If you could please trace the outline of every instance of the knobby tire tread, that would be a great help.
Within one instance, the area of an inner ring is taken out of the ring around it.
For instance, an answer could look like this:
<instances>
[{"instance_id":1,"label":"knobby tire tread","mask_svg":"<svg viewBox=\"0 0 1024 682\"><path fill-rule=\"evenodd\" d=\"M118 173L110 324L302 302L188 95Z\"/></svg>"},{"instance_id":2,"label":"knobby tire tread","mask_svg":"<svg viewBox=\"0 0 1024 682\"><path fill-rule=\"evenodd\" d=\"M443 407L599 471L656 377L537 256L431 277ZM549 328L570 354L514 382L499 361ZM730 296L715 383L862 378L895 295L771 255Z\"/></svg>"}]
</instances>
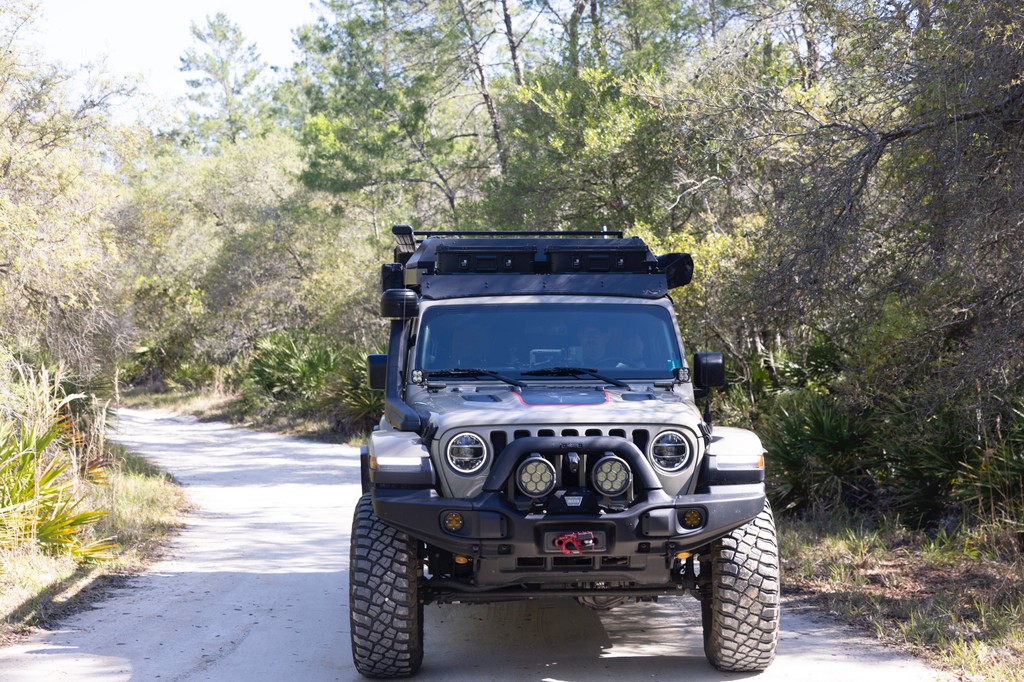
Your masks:
<instances>
[{"instance_id":1,"label":"knobby tire tread","mask_svg":"<svg viewBox=\"0 0 1024 682\"><path fill-rule=\"evenodd\" d=\"M770 507L766 502L763 512L752 521L712 544L711 559L706 563L711 570L710 594L705 596L702 605L705 653L709 661L719 670L733 672L755 672L765 670L774 660L779 633L780 591L778 546L774 521Z\"/></svg>"},{"instance_id":2,"label":"knobby tire tread","mask_svg":"<svg viewBox=\"0 0 1024 682\"><path fill-rule=\"evenodd\" d=\"M349 569L350 583L349 603L353 660L358 671L364 676L378 678L398 678L412 676L421 666L423 654L423 608L418 596L418 585L420 568L417 545L409 536L390 527L374 514L370 495L363 495L357 505L353 520Z\"/></svg>"}]
</instances>

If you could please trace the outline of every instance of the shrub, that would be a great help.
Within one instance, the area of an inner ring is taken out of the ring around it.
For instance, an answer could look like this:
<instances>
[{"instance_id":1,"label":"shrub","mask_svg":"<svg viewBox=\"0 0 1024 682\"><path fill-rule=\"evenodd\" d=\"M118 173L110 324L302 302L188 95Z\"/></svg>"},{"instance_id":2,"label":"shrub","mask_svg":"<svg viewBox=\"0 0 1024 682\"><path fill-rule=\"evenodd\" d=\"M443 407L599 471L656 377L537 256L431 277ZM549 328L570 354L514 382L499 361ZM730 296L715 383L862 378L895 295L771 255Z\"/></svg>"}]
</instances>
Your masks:
<instances>
[{"instance_id":1,"label":"shrub","mask_svg":"<svg viewBox=\"0 0 1024 682\"><path fill-rule=\"evenodd\" d=\"M811 507L832 508L842 503L852 508L862 505L872 488L871 467L865 449L867 429L865 424L846 415L831 397L804 390L779 395L774 412L763 420L760 434L768 452L769 492L773 502L781 511Z\"/></svg>"},{"instance_id":2,"label":"shrub","mask_svg":"<svg viewBox=\"0 0 1024 682\"><path fill-rule=\"evenodd\" d=\"M277 400L299 399L310 401L322 399L333 376L337 374L342 364L341 354L321 337L306 334L296 331L274 333L260 338L255 342L246 373L253 382L269 395Z\"/></svg>"},{"instance_id":3,"label":"shrub","mask_svg":"<svg viewBox=\"0 0 1024 682\"><path fill-rule=\"evenodd\" d=\"M357 346L349 346L341 351L341 361L332 397L337 400L337 406L332 419L332 429L344 433L353 434L366 433L378 422L384 409L383 392L370 389L367 381L366 358L367 350ZM379 352L378 348L372 352Z\"/></svg>"},{"instance_id":4,"label":"shrub","mask_svg":"<svg viewBox=\"0 0 1024 682\"><path fill-rule=\"evenodd\" d=\"M981 444L973 448L972 455L963 466L963 473L958 482L959 486L958 497L970 505L978 516L996 522L1006 519L1020 519L1024 508L1024 399L1010 411L1008 424L997 423L993 433L986 434Z\"/></svg>"},{"instance_id":5,"label":"shrub","mask_svg":"<svg viewBox=\"0 0 1024 682\"><path fill-rule=\"evenodd\" d=\"M87 434L78 429L71 407L75 402L89 402L83 394L65 394L59 371L52 377L46 369L35 370L9 359L0 378L5 399L5 409L0 412L0 548L7 549L28 546L55 555L66 554L79 561L103 558L112 545L109 541L92 539L89 529L105 515L99 510L79 510L84 496L79 492L85 476L95 472L91 465L98 459Z\"/></svg>"}]
</instances>

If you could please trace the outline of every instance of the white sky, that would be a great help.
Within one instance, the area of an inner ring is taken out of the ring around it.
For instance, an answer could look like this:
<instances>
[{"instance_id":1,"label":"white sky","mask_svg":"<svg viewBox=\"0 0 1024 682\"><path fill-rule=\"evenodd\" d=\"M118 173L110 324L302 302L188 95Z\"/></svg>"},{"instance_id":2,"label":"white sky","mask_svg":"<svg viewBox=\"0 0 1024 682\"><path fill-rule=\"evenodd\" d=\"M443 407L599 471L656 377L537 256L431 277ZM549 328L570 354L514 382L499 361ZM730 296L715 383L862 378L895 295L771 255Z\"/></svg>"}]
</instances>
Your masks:
<instances>
[{"instance_id":1,"label":"white sky","mask_svg":"<svg viewBox=\"0 0 1024 682\"><path fill-rule=\"evenodd\" d=\"M32 33L25 34L27 42L36 44L47 61L59 61L72 68L106 59L107 72L117 76L141 74L144 79L142 89L155 97L170 101L186 93L185 74L179 71L179 58L192 43L189 28L193 20L202 26L206 17L221 12L240 27L247 41L256 43L263 60L270 65L288 67L294 62L293 29L314 20L318 12L310 0L36 0L41 12Z\"/></svg>"}]
</instances>

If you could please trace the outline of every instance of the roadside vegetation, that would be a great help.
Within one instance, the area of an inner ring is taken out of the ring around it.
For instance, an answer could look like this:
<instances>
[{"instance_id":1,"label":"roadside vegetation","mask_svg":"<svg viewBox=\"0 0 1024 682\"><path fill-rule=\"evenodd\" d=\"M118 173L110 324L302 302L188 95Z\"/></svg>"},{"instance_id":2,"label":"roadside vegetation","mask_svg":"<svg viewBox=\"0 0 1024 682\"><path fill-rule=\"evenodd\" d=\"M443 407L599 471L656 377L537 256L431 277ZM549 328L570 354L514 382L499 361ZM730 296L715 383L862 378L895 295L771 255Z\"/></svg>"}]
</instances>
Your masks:
<instances>
[{"instance_id":1,"label":"roadside vegetation","mask_svg":"<svg viewBox=\"0 0 1024 682\"><path fill-rule=\"evenodd\" d=\"M134 572L155 556L167 534L177 526L187 505L184 493L164 473L106 440L110 403L73 385L62 372L33 367L8 356L0 356L0 569L0 642L10 639L29 626L48 624L114 577Z\"/></svg>"},{"instance_id":2,"label":"roadside vegetation","mask_svg":"<svg viewBox=\"0 0 1024 682\"><path fill-rule=\"evenodd\" d=\"M1019 640L1024 466L1024 272L1020 206L1024 204L1024 8L1012 0L764 1L431 0L419 3L343 0L322 3L319 21L295 31L299 58L295 65L266 65L235 23L222 14L197 19L182 56L192 91L174 112L152 111L131 125L113 120L110 108L137 95L132 86L91 71L86 92L72 90L72 71L34 55L26 35L39 12L30 2L0 0L0 349L38 368L63 366L79 385L125 386L130 400L172 405L188 395L190 409L258 425L358 439L380 412L380 396L364 389L362 358L385 340L378 310L381 263L391 259L391 224L408 223L416 229L571 230L622 229L660 251L688 251L696 261L695 281L674 296L687 348L725 352L731 387L711 405L717 422L753 427L767 445L771 494L788 547L789 589L825 595L831 607L976 679L1018 679ZM110 502L82 491L111 489L118 467L151 483L159 481L101 448L92 467L78 453L40 459L64 490L48 508L83 498L54 540L68 565L88 565L104 553ZM67 422L23 429L20 411L2 433L5 452L79 452ZM91 391L72 387L54 395L59 414L103 415L99 400L67 397ZM956 576L968 589L908 596ZM22 519L10 533L22 547L32 523Z\"/></svg>"}]
</instances>

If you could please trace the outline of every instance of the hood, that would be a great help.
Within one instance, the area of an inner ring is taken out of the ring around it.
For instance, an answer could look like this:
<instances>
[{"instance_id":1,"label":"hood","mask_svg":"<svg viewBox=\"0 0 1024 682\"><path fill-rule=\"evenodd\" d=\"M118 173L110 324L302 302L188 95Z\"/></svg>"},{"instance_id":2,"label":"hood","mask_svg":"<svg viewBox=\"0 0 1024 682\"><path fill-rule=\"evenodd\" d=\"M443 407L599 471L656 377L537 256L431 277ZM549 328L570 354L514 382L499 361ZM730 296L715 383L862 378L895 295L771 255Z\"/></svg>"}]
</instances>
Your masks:
<instances>
[{"instance_id":1,"label":"hood","mask_svg":"<svg viewBox=\"0 0 1024 682\"><path fill-rule=\"evenodd\" d=\"M695 426L700 420L700 414L692 401L689 391L681 390L677 392L664 388L646 387L631 390L601 386L557 386L547 385L518 388L504 386L461 384L438 389L410 388L407 400L417 411L429 413L441 432L453 428L481 425L492 426L524 424L556 424L565 426L575 424L675 424Z\"/></svg>"}]
</instances>

